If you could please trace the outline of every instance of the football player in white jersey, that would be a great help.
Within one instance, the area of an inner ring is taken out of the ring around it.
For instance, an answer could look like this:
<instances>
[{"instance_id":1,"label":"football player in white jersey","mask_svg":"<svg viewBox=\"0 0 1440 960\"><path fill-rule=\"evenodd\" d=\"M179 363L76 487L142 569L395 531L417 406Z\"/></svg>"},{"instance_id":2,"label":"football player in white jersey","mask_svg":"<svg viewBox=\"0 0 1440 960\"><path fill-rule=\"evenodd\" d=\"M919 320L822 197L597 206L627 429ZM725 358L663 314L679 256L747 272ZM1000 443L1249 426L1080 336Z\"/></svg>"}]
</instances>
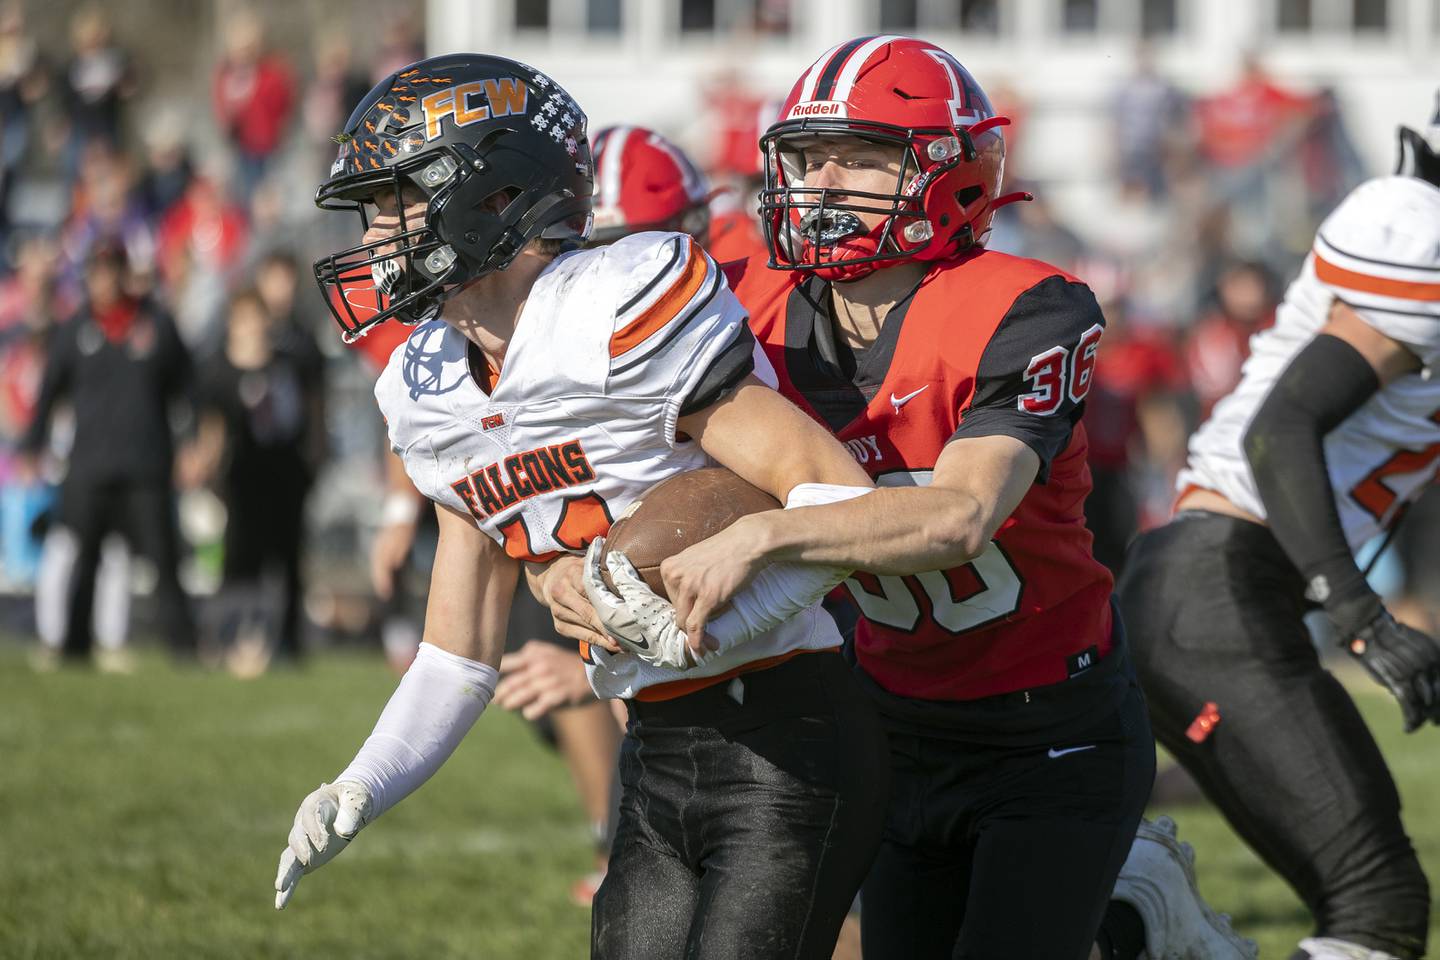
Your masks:
<instances>
[{"instance_id":1,"label":"football player in white jersey","mask_svg":"<svg viewBox=\"0 0 1440 960\"><path fill-rule=\"evenodd\" d=\"M1254 336L1241 383L1192 438L1174 520L1133 543L1119 590L1157 737L1196 778L1240 835L1296 890L1316 918L1315 934L1301 943L1294 958L1418 958L1425 952L1429 910L1428 884L1400 818L1400 800L1384 760L1349 695L1320 664L1302 619L1309 602L1323 604L1345 648L1399 701L1407 732L1440 720L1440 641L1393 620L1358 568L1353 551L1393 526L1440 466L1440 165L1418 134L1404 130L1400 174L1362 183L1326 218L1270 329Z\"/></svg>"},{"instance_id":2,"label":"football player in white jersey","mask_svg":"<svg viewBox=\"0 0 1440 960\"><path fill-rule=\"evenodd\" d=\"M347 121L338 158L316 197L321 206L359 210L368 229L360 244L317 262L316 273L347 338L392 316L420 325L391 358L375 389L393 446L414 485L437 505L439 535L422 645L370 736L346 770L303 800L276 875L277 908L289 901L301 876L331 860L365 826L425 781L451 753L493 696L509 605L522 565L582 552L639 493L660 479L718 461L794 508L868 494L869 478L825 431L754 377L755 341L717 266L683 233L642 233L600 249L562 252L588 233L594 173L583 112L554 81L530 67L498 57L459 53L413 64L377 85ZM762 573L705 640L615 644L582 649L597 694L627 699L631 723L620 766L624 795L610 874L595 901L591 954L598 957L828 957L842 920L878 846L886 791L883 733L838 650L839 631L815 603L846 571L774 567Z\"/></svg>"}]
</instances>

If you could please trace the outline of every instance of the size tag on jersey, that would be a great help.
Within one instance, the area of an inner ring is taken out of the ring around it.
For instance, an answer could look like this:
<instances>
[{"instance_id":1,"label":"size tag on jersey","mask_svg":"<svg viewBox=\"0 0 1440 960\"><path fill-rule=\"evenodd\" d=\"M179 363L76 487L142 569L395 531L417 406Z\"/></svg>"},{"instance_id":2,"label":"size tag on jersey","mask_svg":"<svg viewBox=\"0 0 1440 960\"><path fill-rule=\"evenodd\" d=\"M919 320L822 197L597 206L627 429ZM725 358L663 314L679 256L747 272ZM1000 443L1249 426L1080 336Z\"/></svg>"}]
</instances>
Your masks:
<instances>
[{"instance_id":1,"label":"size tag on jersey","mask_svg":"<svg viewBox=\"0 0 1440 960\"><path fill-rule=\"evenodd\" d=\"M1099 662L1100 656L1097 646L1093 645L1086 649L1067 658L1067 678L1072 678L1090 669Z\"/></svg>"}]
</instances>

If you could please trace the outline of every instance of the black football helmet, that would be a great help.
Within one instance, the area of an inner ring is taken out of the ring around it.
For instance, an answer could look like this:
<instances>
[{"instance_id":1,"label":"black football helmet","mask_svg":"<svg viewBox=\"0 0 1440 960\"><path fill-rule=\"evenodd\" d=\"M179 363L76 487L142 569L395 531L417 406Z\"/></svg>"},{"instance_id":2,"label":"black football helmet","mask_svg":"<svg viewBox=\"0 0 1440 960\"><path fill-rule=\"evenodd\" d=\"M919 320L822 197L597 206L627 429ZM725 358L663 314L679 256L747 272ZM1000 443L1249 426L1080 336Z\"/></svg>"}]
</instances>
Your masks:
<instances>
[{"instance_id":1,"label":"black football helmet","mask_svg":"<svg viewBox=\"0 0 1440 960\"><path fill-rule=\"evenodd\" d=\"M1395 174L1401 176L1408 176L1424 180L1436 186L1440 186L1440 143L1440 92L1437 92L1434 110L1426 132L1419 132L1404 126L1399 127L1399 157Z\"/></svg>"},{"instance_id":2,"label":"black football helmet","mask_svg":"<svg viewBox=\"0 0 1440 960\"><path fill-rule=\"evenodd\" d=\"M558 84L532 67L502 57L454 53L409 65L375 86L353 112L339 137L340 151L315 199L321 209L358 210L365 230L370 226L366 206L381 191L412 185L429 197L423 223L406 223L402 204L399 234L375 243L362 243L316 261L314 274L348 343L391 316L410 324L434 316L444 299L470 281L508 266L526 244L539 237L583 242L590 229L594 174L584 112Z\"/></svg>"}]
</instances>

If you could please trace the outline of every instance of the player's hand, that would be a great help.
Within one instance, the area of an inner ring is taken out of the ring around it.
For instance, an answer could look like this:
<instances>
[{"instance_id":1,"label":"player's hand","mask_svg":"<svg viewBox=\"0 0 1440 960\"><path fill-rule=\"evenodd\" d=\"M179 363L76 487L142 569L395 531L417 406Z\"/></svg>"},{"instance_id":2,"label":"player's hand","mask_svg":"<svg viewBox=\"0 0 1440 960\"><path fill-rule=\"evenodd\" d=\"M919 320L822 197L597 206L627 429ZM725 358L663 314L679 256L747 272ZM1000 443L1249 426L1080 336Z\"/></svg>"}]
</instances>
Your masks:
<instances>
[{"instance_id":1,"label":"player's hand","mask_svg":"<svg viewBox=\"0 0 1440 960\"><path fill-rule=\"evenodd\" d=\"M585 558L571 555L562 555L547 566L538 585L542 594L539 598L550 610L556 632L563 637L601 647L611 653L621 653L621 647L608 634L584 588Z\"/></svg>"},{"instance_id":2,"label":"player's hand","mask_svg":"<svg viewBox=\"0 0 1440 960\"><path fill-rule=\"evenodd\" d=\"M296 814L286 848L282 853L275 883L275 907L282 910L292 897L302 875L310 873L331 860L343 850L370 818L373 805L369 790L357 783L347 781L334 784L324 784L305 798Z\"/></svg>"},{"instance_id":3,"label":"player's hand","mask_svg":"<svg viewBox=\"0 0 1440 960\"><path fill-rule=\"evenodd\" d=\"M677 619L688 636L704 637L708 623L750 582L765 564L765 560L754 548L759 539L753 534L753 517L742 517L730 526L662 561L660 572Z\"/></svg>"},{"instance_id":4,"label":"player's hand","mask_svg":"<svg viewBox=\"0 0 1440 960\"><path fill-rule=\"evenodd\" d=\"M663 598L653 592L621 551L612 551L604 559L617 592L612 592L603 581L600 570L605 538L598 538L590 544L586 557L584 589L601 623L624 650L652 664L683 670L703 662L703 654L695 655L676 621L674 608Z\"/></svg>"},{"instance_id":5,"label":"player's hand","mask_svg":"<svg viewBox=\"0 0 1440 960\"><path fill-rule=\"evenodd\" d=\"M372 545L370 553L370 571L372 588L381 601L389 600L393 594L398 573L404 565L413 546L416 534L416 524L406 522L388 524L380 528Z\"/></svg>"},{"instance_id":6,"label":"player's hand","mask_svg":"<svg viewBox=\"0 0 1440 960\"><path fill-rule=\"evenodd\" d=\"M546 641L531 640L515 652L503 656L499 669L501 676L492 703L508 710L519 711L526 720L537 720L556 708L573 707L596 699L587 679L584 665L573 649L567 650Z\"/></svg>"},{"instance_id":7,"label":"player's hand","mask_svg":"<svg viewBox=\"0 0 1440 960\"><path fill-rule=\"evenodd\" d=\"M1349 652L1358 658L1373 678L1388 689L1401 705L1406 732L1413 732L1427 720L1440 724L1440 642L1426 634L1396 621L1388 611L1384 611L1356 634L1348 645Z\"/></svg>"}]
</instances>

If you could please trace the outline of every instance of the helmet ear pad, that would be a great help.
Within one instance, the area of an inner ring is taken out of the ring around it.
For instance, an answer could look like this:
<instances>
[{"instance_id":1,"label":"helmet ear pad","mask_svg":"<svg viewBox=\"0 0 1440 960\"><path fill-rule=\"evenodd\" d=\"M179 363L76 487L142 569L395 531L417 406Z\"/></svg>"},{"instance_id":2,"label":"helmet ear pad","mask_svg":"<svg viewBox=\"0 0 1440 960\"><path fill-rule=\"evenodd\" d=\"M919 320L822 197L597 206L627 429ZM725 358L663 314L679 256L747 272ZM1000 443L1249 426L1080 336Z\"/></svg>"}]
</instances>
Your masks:
<instances>
[{"instance_id":1,"label":"helmet ear pad","mask_svg":"<svg viewBox=\"0 0 1440 960\"><path fill-rule=\"evenodd\" d=\"M1440 187L1440 155L1435 152L1425 138L1415 130L1401 126L1398 133L1399 147L1396 175L1416 178Z\"/></svg>"}]
</instances>

